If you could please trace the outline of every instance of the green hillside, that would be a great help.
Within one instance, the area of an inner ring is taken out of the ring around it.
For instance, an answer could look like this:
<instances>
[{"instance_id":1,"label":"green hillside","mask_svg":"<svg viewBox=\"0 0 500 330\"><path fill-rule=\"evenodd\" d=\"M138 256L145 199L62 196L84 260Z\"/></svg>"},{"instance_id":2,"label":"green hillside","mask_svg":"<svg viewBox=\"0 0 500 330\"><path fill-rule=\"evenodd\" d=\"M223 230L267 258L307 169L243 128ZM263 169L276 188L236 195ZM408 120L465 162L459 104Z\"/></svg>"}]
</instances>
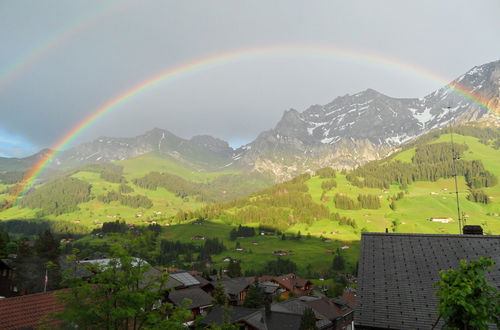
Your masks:
<instances>
[{"instance_id":1,"label":"green hillside","mask_svg":"<svg viewBox=\"0 0 500 330\"><path fill-rule=\"evenodd\" d=\"M60 200L49 200L49 196L54 194L54 190L48 190L51 181L38 186L13 207L0 211L0 220L42 218L52 220L68 220L84 224L92 227L97 226L106 221L121 219L131 223L140 223L146 221L156 221L165 222L180 210L188 211L198 209L207 204L209 200L204 200L200 197L202 193L208 194L212 201L226 200L233 196L241 196L268 186L272 182L269 177L257 174L240 173L235 171L203 172L187 168L169 159L151 153L134 158L117 162L112 164L104 164L88 165L70 172L65 177L77 179L90 185L89 197L87 201L78 203L77 209L68 208L64 205L59 205L60 211L52 212L51 207L54 203L61 204ZM135 180L146 176L152 172L165 173L188 185L197 188L188 195L174 192L175 189L167 189L160 186L154 189L146 189L134 184ZM119 191L121 185L126 185L130 191L120 194L130 200L138 197L151 201L139 206L132 207L132 203L123 204L122 200L114 200L107 203L103 201L103 196ZM12 185L0 184L0 203L9 197L8 190ZM33 195L37 195L37 190L44 200L36 204L24 202ZM64 185L67 180L58 182ZM39 204L46 207L35 207Z\"/></svg>"},{"instance_id":2,"label":"green hillside","mask_svg":"<svg viewBox=\"0 0 500 330\"><path fill-rule=\"evenodd\" d=\"M222 220L226 223L254 225L261 223L268 225L274 225L282 230L349 241L359 239L361 231L382 232L387 228L391 232L427 233L458 233L457 213L454 181L451 170L450 134L431 133L388 159L368 164L354 171L343 173L337 172L334 178L305 175L290 182L273 187L252 195L246 199L225 203L183 216L187 219L199 216ZM457 162L458 172L467 173L458 176L459 190L459 201L467 223L471 225L481 225L486 233L500 234L500 186L497 182L500 175L500 151L494 146L495 138L487 139L480 136L485 132L480 129L473 129L473 134L480 137L455 134L455 148L457 152L461 150L460 158ZM359 207L358 199L360 195L376 196L380 201L380 207L371 209ZM487 204L475 202L468 199L473 184L472 190L484 192ZM353 209L340 208L335 202L335 198L351 200L353 204ZM391 181L389 171L394 168L401 172L401 178L410 182ZM430 152L437 153L427 159L415 160L422 163L411 163L418 148L420 155ZM453 218L451 223L430 222L431 217ZM336 186L326 191L321 187L331 180L335 180ZM331 216L336 213L346 219L340 221ZM433 180L422 180L418 177L428 175ZM371 174L367 177L362 177L367 173ZM283 200L283 196L287 196L288 200ZM304 215L304 210L311 211ZM252 223L252 219L259 219Z\"/></svg>"}]
</instances>

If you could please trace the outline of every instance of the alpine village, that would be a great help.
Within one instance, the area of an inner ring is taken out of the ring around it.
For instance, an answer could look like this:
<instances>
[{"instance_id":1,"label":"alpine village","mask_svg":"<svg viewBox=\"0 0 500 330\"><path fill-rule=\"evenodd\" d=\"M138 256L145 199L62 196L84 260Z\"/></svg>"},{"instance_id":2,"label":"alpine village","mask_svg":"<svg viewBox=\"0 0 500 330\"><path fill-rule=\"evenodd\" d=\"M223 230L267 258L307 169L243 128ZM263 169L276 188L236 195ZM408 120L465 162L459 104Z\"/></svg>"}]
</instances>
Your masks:
<instances>
[{"instance_id":1,"label":"alpine village","mask_svg":"<svg viewBox=\"0 0 500 330\"><path fill-rule=\"evenodd\" d=\"M0 329L210 329L215 330L494 329L500 329L500 60L463 68L463 74L426 95L409 98L392 97L372 89L333 97L329 103L281 112L281 118L240 147L206 134L185 138L163 128L151 128L135 136L129 134L93 137L85 141L65 139L30 155L9 156L0 149L0 187ZM218 64L223 55L191 65L196 71L207 63ZM131 92L104 107L106 111L123 103ZM160 126L176 128L175 122L161 122ZM113 15L114 9L101 15Z\"/></svg>"}]
</instances>

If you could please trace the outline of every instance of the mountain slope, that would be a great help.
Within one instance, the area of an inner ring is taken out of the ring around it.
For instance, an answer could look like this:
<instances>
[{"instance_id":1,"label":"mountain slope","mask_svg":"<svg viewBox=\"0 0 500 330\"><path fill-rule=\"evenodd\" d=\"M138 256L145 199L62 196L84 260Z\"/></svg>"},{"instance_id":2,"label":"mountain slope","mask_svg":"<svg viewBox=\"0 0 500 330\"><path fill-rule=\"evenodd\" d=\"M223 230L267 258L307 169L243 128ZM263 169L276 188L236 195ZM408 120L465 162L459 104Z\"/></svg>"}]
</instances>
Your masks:
<instances>
[{"instance_id":1,"label":"mountain slope","mask_svg":"<svg viewBox=\"0 0 500 330\"><path fill-rule=\"evenodd\" d=\"M301 113L293 109L286 111L275 129L261 133L256 140L239 150L238 162L259 170L267 170L284 179L289 178L313 168L332 166L336 168L351 168L386 155L400 145L433 129L487 118L487 123L498 125L499 119L495 114L489 113L487 108L452 90L446 86L422 98L406 99L391 98L372 89L368 89L357 94L338 97L328 104L312 106ZM457 85L487 100L492 109L498 108L500 93L500 61L495 61L472 69L454 81L450 85Z\"/></svg>"},{"instance_id":2,"label":"mountain slope","mask_svg":"<svg viewBox=\"0 0 500 330\"><path fill-rule=\"evenodd\" d=\"M358 240L362 231L382 232L387 228L396 232L437 233L458 233L458 228L454 184L452 176L450 135L446 129L424 135L400 151L383 160L371 162L352 171L327 174L332 171L316 171L313 176L302 175L290 181L263 190L248 197L187 215L183 218L202 216L212 219L224 218L225 223L273 226L287 232L307 234L345 240ZM487 233L499 234L500 230L500 183L500 131L468 127L458 127L455 133L456 151L461 153L457 166L459 175L459 195L461 208L466 214L467 224L482 226ZM485 200L474 202L471 196L475 192L484 193ZM452 222L444 223L428 221L434 217L452 218ZM486 179L481 183L476 180Z\"/></svg>"}]
</instances>

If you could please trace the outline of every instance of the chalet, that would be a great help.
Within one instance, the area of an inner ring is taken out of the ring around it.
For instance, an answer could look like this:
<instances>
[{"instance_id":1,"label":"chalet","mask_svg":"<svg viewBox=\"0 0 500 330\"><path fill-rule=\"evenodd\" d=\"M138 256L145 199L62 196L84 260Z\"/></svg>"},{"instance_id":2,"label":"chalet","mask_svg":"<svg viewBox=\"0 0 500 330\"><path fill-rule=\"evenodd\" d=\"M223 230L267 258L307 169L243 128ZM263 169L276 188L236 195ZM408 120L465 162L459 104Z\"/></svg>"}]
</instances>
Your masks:
<instances>
[{"instance_id":1,"label":"chalet","mask_svg":"<svg viewBox=\"0 0 500 330\"><path fill-rule=\"evenodd\" d=\"M201 235L198 235L191 237L191 240L205 240L205 236Z\"/></svg>"},{"instance_id":2,"label":"chalet","mask_svg":"<svg viewBox=\"0 0 500 330\"><path fill-rule=\"evenodd\" d=\"M75 239L73 238L61 238L60 241L60 243L69 243L75 241Z\"/></svg>"},{"instance_id":3,"label":"chalet","mask_svg":"<svg viewBox=\"0 0 500 330\"><path fill-rule=\"evenodd\" d=\"M285 250L276 250L272 252L274 253L272 254L280 256L285 256L289 254L289 251Z\"/></svg>"},{"instance_id":4,"label":"chalet","mask_svg":"<svg viewBox=\"0 0 500 330\"><path fill-rule=\"evenodd\" d=\"M215 287L219 284L224 288L224 291L229 300L230 305L237 306L242 305L246 297L248 290L250 286L254 281L254 277L240 277L238 278L227 278L220 280L215 283Z\"/></svg>"},{"instance_id":5,"label":"chalet","mask_svg":"<svg viewBox=\"0 0 500 330\"><path fill-rule=\"evenodd\" d=\"M431 329L437 320L439 298L436 294L437 287L432 286L439 280L439 271L445 269L457 269L461 259L473 261L481 257L488 257L495 262L493 269L486 274L486 280L494 287L500 287L500 236L426 234L362 233L361 246L357 286L356 307L354 323L356 329ZM437 324L436 329L440 329L444 326L442 320Z\"/></svg>"},{"instance_id":6,"label":"chalet","mask_svg":"<svg viewBox=\"0 0 500 330\"><path fill-rule=\"evenodd\" d=\"M299 329L301 322L301 315L283 312L273 311L267 311L263 309L258 309L239 307L234 307L228 310L222 308L217 305L201 322L202 326L209 328L215 328L224 326L229 322L230 324L237 325L242 329L255 330L272 330L295 329Z\"/></svg>"},{"instance_id":7,"label":"chalet","mask_svg":"<svg viewBox=\"0 0 500 330\"><path fill-rule=\"evenodd\" d=\"M299 298L294 298L278 303L271 305L271 311L302 315L306 309L311 308L313 311L316 318L316 329L333 329L337 330L350 328L353 317L353 305L341 298L330 299L326 297L308 296L304 296Z\"/></svg>"},{"instance_id":8,"label":"chalet","mask_svg":"<svg viewBox=\"0 0 500 330\"><path fill-rule=\"evenodd\" d=\"M453 222L453 218L447 217L433 217L429 218L429 221L434 222L446 223Z\"/></svg>"},{"instance_id":9,"label":"chalet","mask_svg":"<svg viewBox=\"0 0 500 330\"><path fill-rule=\"evenodd\" d=\"M187 307L191 311L193 315L193 319L198 315L206 315L207 312L212 305L212 297L207 293L199 287L191 287L189 288L181 289L170 291L172 292L167 293L167 300L174 304L174 305L178 307L182 306L185 300L191 301Z\"/></svg>"},{"instance_id":10,"label":"chalet","mask_svg":"<svg viewBox=\"0 0 500 330\"><path fill-rule=\"evenodd\" d=\"M259 282L258 285L263 290L266 295L273 295L279 290L280 286L276 282L270 281L266 281L262 282Z\"/></svg>"},{"instance_id":11,"label":"chalet","mask_svg":"<svg viewBox=\"0 0 500 330\"><path fill-rule=\"evenodd\" d=\"M276 276L262 276L258 278L258 282L263 282L270 281L278 284L283 296L288 297L289 293L293 291L293 293L297 296L309 295L312 289L312 284L309 280L298 277L294 274L286 274L288 275Z\"/></svg>"}]
</instances>

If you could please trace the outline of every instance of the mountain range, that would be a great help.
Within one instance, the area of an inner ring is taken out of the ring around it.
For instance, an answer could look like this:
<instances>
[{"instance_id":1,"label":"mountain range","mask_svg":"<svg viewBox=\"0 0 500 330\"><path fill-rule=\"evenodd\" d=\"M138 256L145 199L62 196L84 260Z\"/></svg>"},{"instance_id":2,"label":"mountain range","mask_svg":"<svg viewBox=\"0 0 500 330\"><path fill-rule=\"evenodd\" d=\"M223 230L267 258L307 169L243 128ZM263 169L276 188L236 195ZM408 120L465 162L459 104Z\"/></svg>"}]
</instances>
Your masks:
<instances>
[{"instance_id":1,"label":"mountain range","mask_svg":"<svg viewBox=\"0 0 500 330\"><path fill-rule=\"evenodd\" d=\"M51 167L65 169L97 162L109 162L127 159L152 152L175 161L185 166L199 171L250 170L272 174L279 181L288 179L298 174L327 166L350 169L375 159L379 159L393 152L401 145L431 130L449 125L455 125L467 122L480 122L484 125L500 126L500 116L460 93L454 92L449 86L458 86L485 100L490 109L500 109L500 60L472 68L449 84L422 98L393 98L371 89L351 95L339 96L326 105L314 105L302 112L292 109L285 111L275 128L261 133L254 141L237 149L231 148L227 142L207 135L196 136L188 140L179 137L166 130L157 128L137 137L125 138L103 137L61 152ZM28 167L43 155L42 151L30 157L18 159L0 157L0 170L10 170Z\"/></svg>"}]
</instances>

